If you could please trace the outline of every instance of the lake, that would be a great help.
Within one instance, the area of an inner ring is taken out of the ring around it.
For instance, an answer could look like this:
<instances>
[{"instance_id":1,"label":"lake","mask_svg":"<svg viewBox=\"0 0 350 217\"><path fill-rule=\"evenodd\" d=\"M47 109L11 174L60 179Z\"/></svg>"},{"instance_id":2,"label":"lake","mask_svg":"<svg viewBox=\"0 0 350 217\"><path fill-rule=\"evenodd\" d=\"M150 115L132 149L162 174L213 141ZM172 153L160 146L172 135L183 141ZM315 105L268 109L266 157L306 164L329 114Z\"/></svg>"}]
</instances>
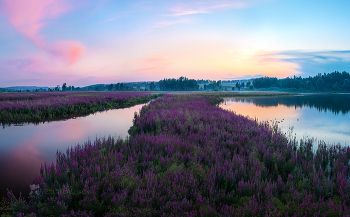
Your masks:
<instances>
[{"instance_id":1,"label":"lake","mask_svg":"<svg viewBox=\"0 0 350 217\"><path fill-rule=\"evenodd\" d=\"M58 150L65 152L68 147L83 143L89 140L94 141L96 137L106 137L110 135L116 137L120 136L124 138L128 135L127 131L131 127L134 111L138 112L144 104L128 108L111 110L73 119L37 124L25 124L21 126L14 125L0 129L0 198L6 195L6 188L11 189L18 198L19 192L25 195L29 195L29 187L26 181L30 182L39 174L41 162L55 162L55 155ZM302 94L295 96L263 97L225 98L225 103L220 104L221 108L230 110L242 115L261 121L272 120L277 122L282 131L286 133L293 127L293 134L299 139L305 137L314 137L327 143L339 143L345 145L350 145L350 94Z\"/></svg>"},{"instance_id":2,"label":"lake","mask_svg":"<svg viewBox=\"0 0 350 217\"><path fill-rule=\"evenodd\" d=\"M93 141L98 137L106 137L111 136L124 138L129 135L127 131L131 128L135 110L137 112L146 104L141 104L129 108L108 110L103 112L100 112L83 117L79 117L62 121L58 121L36 124L13 125L0 129L0 172L1 176L0 181L0 199L5 196L8 188L18 197L20 192L25 195L29 195L29 187L26 181L31 182L40 172L41 163L47 162L49 163L57 161L55 157L57 150L65 152L67 148L75 145L79 143L81 144L89 140Z\"/></svg>"},{"instance_id":3,"label":"lake","mask_svg":"<svg viewBox=\"0 0 350 217\"><path fill-rule=\"evenodd\" d=\"M297 141L304 138L313 138L317 139L314 148L317 148L318 141L322 140L329 144L333 144L350 145L350 94L299 94L301 95L270 97L256 97L234 98L225 98L225 102L219 105L221 108L233 111L237 114L248 116L259 121L275 121L283 132L289 135L290 131Z\"/></svg>"}]
</instances>

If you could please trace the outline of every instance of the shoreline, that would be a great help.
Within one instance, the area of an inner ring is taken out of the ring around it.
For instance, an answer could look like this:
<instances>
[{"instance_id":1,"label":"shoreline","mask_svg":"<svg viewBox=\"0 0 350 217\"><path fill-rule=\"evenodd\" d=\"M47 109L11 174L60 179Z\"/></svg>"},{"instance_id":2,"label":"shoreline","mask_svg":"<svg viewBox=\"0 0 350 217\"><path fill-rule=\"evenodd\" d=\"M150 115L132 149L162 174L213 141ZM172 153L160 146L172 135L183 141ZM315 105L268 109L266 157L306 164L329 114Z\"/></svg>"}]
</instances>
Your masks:
<instances>
[{"instance_id":1,"label":"shoreline","mask_svg":"<svg viewBox=\"0 0 350 217\"><path fill-rule=\"evenodd\" d=\"M349 207L342 205L348 200L340 194L338 183L345 181L338 176L335 182L335 186L330 196L325 197L323 193L328 195L331 182L316 182L329 176L332 181L337 172L331 175L320 159L334 149L334 160L330 167L338 168L343 159L347 161L349 149L321 146L316 153L312 153L312 141L305 141L298 146L276 130L265 124L256 122L224 110L215 106L223 99L217 94L174 94L164 96L143 107L139 114L135 116L129 139L115 141L110 138L101 139L82 146L76 146L64 153L58 153L56 167L47 165L42 168L41 175L33 182L41 190L32 192L31 203L25 203L17 213L27 213L32 211L38 215L53 214L65 214L72 215L76 213L112 216L117 215L130 216L167 214L184 215L188 214L197 215L204 212L216 216L235 216L239 213L249 215L259 215L285 213L295 214L314 213L322 210L322 213L336 212L349 213ZM304 180L312 185L299 185L299 180ZM35 207L38 202L42 203L45 210ZM350 188L349 182L345 182L344 188ZM60 200L54 199L60 191ZM177 204L172 209L168 204ZM321 201L322 196L327 199ZM13 200L12 204L19 203Z\"/></svg>"},{"instance_id":2,"label":"shoreline","mask_svg":"<svg viewBox=\"0 0 350 217\"><path fill-rule=\"evenodd\" d=\"M60 121L92 114L96 112L102 112L111 109L127 108L139 104L143 104L160 97L164 95L164 93L160 94L155 94L149 93L149 96L134 97L132 96L125 100L120 100L117 98L108 100L104 102L77 102L79 103L65 105L64 102L61 104L48 106L43 108L35 108L36 105L30 104L34 108L29 107L21 109L15 109L7 110L0 107L0 123L3 127L7 126L25 124L36 124L55 121ZM85 93L80 91L79 94L90 94L90 92ZM20 104L23 99L19 101L14 101ZM12 102L10 101L0 101L0 102ZM43 103L39 102L38 105L39 106ZM98 92L97 94L99 95L102 93ZM123 94L117 93L118 94L122 96ZM30 99L27 103L32 101Z\"/></svg>"}]
</instances>

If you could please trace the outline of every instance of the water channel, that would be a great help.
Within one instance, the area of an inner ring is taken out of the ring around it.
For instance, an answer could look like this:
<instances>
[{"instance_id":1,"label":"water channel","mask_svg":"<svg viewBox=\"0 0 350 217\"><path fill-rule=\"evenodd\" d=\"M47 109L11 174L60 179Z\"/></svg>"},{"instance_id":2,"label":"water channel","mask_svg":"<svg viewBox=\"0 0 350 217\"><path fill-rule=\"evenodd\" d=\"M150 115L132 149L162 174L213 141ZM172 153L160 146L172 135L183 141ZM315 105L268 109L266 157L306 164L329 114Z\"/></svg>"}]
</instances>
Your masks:
<instances>
[{"instance_id":1,"label":"water channel","mask_svg":"<svg viewBox=\"0 0 350 217\"><path fill-rule=\"evenodd\" d=\"M0 129L0 199L5 196L8 188L18 197L20 192L24 195L29 195L29 188L27 181L31 183L35 176L39 175L41 163L46 162L50 163L55 162L55 158L57 150L65 152L67 148L78 144L82 144L88 140L93 141L98 137L106 137L110 136L124 138L129 135L127 131L131 128L135 110L137 112L146 104L141 104L129 108L115 109L63 121L56 121L37 124L33 124L13 125Z\"/></svg>"}]
</instances>

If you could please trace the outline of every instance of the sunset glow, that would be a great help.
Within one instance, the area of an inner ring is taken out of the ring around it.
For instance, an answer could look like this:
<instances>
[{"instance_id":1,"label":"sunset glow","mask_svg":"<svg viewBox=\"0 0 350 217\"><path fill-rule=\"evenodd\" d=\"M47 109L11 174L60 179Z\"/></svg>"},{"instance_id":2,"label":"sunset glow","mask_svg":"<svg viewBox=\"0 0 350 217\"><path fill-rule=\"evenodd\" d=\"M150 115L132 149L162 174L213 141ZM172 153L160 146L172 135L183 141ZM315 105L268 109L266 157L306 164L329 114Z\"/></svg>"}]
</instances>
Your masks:
<instances>
[{"instance_id":1,"label":"sunset glow","mask_svg":"<svg viewBox=\"0 0 350 217\"><path fill-rule=\"evenodd\" d=\"M348 41L350 30L346 28L349 18L346 8L350 8L350 1L339 1L335 4L328 1L307 1L259 0L181 1L146 1L140 0L130 1L108 0L103 1L33 0L0 0L0 25L2 32L0 36L0 87L23 85L54 86L65 82L70 85L80 86L101 83L112 83L132 81L157 81L164 78L176 78L182 76L197 79L229 80L264 76L286 77L295 75L305 77L319 73L338 71L350 71L350 45Z\"/></svg>"}]
</instances>

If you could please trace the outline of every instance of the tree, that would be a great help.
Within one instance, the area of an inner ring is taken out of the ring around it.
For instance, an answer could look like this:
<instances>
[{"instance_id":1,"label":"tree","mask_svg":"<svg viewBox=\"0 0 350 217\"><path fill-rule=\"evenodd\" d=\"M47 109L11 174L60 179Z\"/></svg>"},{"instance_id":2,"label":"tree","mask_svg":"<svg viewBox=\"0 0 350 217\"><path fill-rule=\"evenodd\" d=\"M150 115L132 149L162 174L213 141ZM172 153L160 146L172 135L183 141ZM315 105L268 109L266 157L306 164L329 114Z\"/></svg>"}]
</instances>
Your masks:
<instances>
[{"instance_id":1,"label":"tree","mask_svg":"<svg viewBox=\"0 0 350 217\"><path fill-rule=\"evenodd\" d=\"M108 90L111 91L112 90L114 85L113 84L109 84L111 85L108 85Z\"/></svg>"},{"instance_id":2,"label":"tree","mask_svg":"<svg viewBox=\"0 0 350 217\"><path fill-rule=\"evenodd\" d=\"M150 91L154 91L156 87L155 82L151 82L149 85L150 89ZM182 78L182 77L181 76L181 78Z\"/></svg>"},{"instance_id":3,"label":"tree","mask_svg":"<svg viewBox=\"0 0 350 217\"><path fill-rule=\"evenodd\" d=\"M339 86L338 82L335 82L332 88L334 90L339 90Z\"/></svg>"},{"instance_id":4,"label":"tree","mask_svg":"<svg viewBox=\"0 0 350 217\"><path fill-rule=\"evenodd\" d=\"M62 87L62 91L66 91L67 87L66 83L63 83Z\"/></svg>"},{"instance_id":5,"label":"tree","mask_svg":"<svg viewBox=\"0 0 350 217\"><path fill-rule=\"evenodd\" d=\"M324 82L322 78L318 78L316 84L317 89L319 90L323 90L324 88Z\"/></svg>"},{"instance_id":6,"label":"tree","mask_svg":"<svg viewBox=\"0 0 350 217\"><path fill-rule=\"evenodd\" d=\"M118 83L115 85L115 89L118 91L120 91L120 83Z\"/></svg>"},{"instance_id":7,"label":"tree","mask_svg":"<svg viewBox=\"0 0 350 217\"><path fill-rule=\"evenodd\" d=\"M207 85L205 83L204 85L204 90L206 90L207 89Z\"/></svg>"},{"instance_id":8,"label":"tree","mask_svg":"<svg viewBox=\"0 0 350 217\"><path fill-rule=\"evenodd\" d=\"M350 83L349 79L345 79L343 84L343 88L346 90L350 90Z\"/></svg>"},{"instance_id":9,"label":"tree","mask_svg":"<svg viewBox=\"0 0 350 217\"><path fill-rule=\"evenodd\" d=\"M59 86L58 84L55 88L55 91L59 91Z\"/></svg>"},{"instance_id":10,"label":"tree","mask_svg":"<svg viewBox=\"0 0 350 217\"><path fill-rule=\"evenodd\" d=\"M241 86L240 85L237 81L236 86L236 88L240 91Z\"/></svg>"},{"instance_id":11,"label":"tree","mask_svg":"<svg viewBox=\"0 0 350 217\"><path fill-rule=\"evenodd\" d=\"M198 90L199 89L199 85L198 85L196 80L192 79L190 79L181 76L179 79L173 79L175 78L169 79L165 79L161 80L158 82L159 88L160 90L165 91L171 90L184 91ZM150 89L152 85L153 86L151 83L150 85ZM154 86L156 84L154 81ZM209 88L209 85L206 87Z\"/></svg>"},{"instance_id":12,"label":"tree","mask_svg":"<svg viewBox=\"0 0 350 217\"><path fill-rule=\"evenodd\" d=\"M213 89L217 89L217 85L218 86L216 81L213 81L212 85Z\"/></svg>"},{"instance_id":13,"label":"tree","mask_svg":"<svg viewBox=\"0 0 350 217\"><path fill-rule=\"evenodd\" d=\"M222 89L222 83L220 79L217 83L217 87L218 89Z\"/></svg>"}]
</instances>

